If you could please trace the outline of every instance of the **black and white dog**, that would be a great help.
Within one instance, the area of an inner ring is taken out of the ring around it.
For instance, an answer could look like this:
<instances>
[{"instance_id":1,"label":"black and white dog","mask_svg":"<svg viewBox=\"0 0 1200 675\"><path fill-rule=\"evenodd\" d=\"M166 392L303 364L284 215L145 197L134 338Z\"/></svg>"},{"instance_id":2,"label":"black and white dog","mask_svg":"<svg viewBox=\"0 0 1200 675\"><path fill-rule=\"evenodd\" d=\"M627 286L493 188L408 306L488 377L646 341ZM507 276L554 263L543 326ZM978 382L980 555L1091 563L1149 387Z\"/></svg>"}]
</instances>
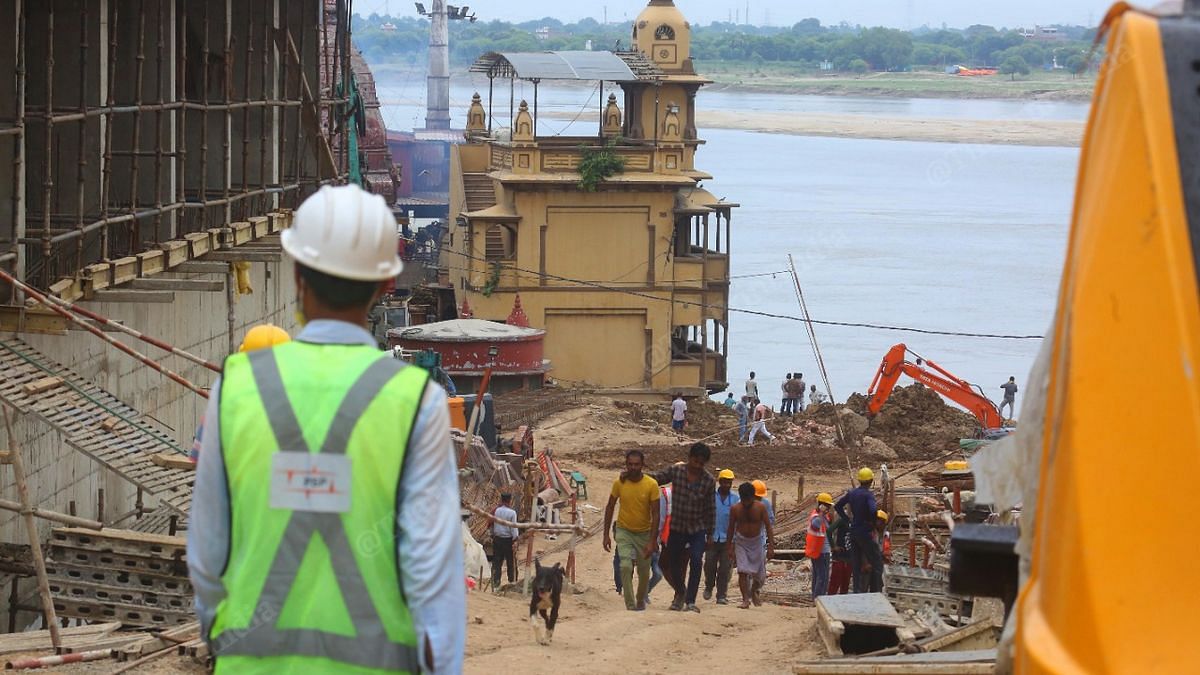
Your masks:
<instances>
[{"instance_id":1,"label":"black and white dog","mask_svg":"<svg viewBox=\"0 0 1200 675\"><path fill-rule=\"evenodd\" d=\"M564 571L560 562L551 567L543 567L535 560L535 576L533 580L530 607L530 623L535 639L539 644L550 645L558 615L564 578ZM539 612L544 622L544 637L537 618Z\"/></svg>"}]
</instances>

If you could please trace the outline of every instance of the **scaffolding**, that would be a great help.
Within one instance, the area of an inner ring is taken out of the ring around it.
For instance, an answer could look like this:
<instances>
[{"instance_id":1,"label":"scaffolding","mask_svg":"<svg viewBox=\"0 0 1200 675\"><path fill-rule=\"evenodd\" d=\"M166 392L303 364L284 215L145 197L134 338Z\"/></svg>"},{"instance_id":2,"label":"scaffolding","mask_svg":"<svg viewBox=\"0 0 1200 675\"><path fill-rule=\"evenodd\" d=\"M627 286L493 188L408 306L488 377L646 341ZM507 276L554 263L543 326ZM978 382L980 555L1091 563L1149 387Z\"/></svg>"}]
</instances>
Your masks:
<instances>
[{"instance_id":1,"label":"scaffolding","mask_svg":"<svg viewBox=\"0 0 1200 675\"><path fill-rule=\"evenodd\" d=\"M0 88L0 266L32 286L47 289L59 279L77 277L86 266L160 248L165 242L294 206L322 184L344 181L350 169L346 141L351 71L349 26L350 0L11 0L2 14L12 32L0 52ZM0 303L19 301L17 289L0 287Z\"/></svg>"}]
</instances>

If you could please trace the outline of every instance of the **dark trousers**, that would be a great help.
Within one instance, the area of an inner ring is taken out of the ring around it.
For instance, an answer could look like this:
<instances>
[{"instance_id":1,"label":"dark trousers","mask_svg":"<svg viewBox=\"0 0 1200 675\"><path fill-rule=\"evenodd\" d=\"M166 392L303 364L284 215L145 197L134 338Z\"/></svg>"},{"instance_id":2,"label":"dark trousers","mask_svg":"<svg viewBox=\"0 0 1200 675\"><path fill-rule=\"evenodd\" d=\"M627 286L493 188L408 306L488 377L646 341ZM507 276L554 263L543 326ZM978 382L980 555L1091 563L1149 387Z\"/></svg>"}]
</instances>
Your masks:
<instances>
[{"instance_id":1,"label":"dark trousers","mask_svg":"<svg viewBox=\"0 0 1200 675\"><path fill-rule=\"evenodd\" d=\"M857 593L870 592L882 592L882 585L883 563L881 550L869 532L858 533L852 531L852 568L853 592ZM870 572L863 572L863 562L868 562L872 568Z\"/></svg>"},{"instance_id":2,"label":"dark trousers","mask_svg":"<svg viewBox=\"0 0 1200 675\"><path fill-rule=\"evenodd\" d=\"M493 587L498 587L501 579L501 569L503 564L507 563L507 577L509 583L514 583L516 579L516 567L515 563L514 540L508 537L493 537L492 578Z\"/></svg>"},{"instance_id":3,"label":"dark trousers","mask_svg":"<svg viewBox=\"0 0 1200 675\"><path fill-rule=\"evenodd\" d=\"M673 577L677 586L677 592L682 587L689 561L691 566L690 571L687 575L686 594L684 600L685 604L694 604L698 593L701 577L706 537L706 532L702 530L694 533L686 534L672 531L669 535L667 546Z\"/></svg>"},{"instance_id":4,"label":"dark trousers","mask_svg":"<svg viewBox=\"0 0 1200 675\"><path fill-rule=\"evenodd\" d=\"M728 555L731 542L715 542L706 550L704 565L704 585L707 592L713 589L715 584L717 599L726 599L732 568L732 562Z\"/></svg>"},{"instance_id":5,"label":"dark trousers","mask_svg":"<svg viewBox=\"0 0 1200 675\"><path fill-rule=\"evenodd\" d=\"M782 399L781 410L780 409L781 414L789 414L793 412L794 408L793 408L795 399L789 397L785 395Z\"/></svg>"},{"instance_id":6,"label":"dark trousers","mask_svg":"<svg viewBox=\"0 0 1200 675\"><path fill-rule=\"evenodd\" d=\"M851 576L851 563L847 561L839 560L834 559L832 563L828 592L829 595L845 594L849 592Z\"/></svg>"}]
</instances>

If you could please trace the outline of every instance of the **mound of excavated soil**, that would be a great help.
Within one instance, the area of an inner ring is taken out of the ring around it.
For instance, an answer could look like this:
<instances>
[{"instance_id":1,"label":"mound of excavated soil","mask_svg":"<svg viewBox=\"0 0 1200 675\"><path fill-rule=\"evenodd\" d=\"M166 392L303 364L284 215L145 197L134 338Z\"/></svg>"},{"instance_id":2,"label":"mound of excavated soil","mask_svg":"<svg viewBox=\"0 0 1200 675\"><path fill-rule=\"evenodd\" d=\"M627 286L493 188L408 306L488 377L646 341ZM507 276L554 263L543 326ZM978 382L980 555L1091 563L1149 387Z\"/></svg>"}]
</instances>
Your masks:
<instances>
[{"instance_id":1,"label":"mound of excavated soil","mask_svg":"<svg viewBox=\"0 0 1200 675\"><path fill-rule=\"evenodd\" d=\"M897 453L901 460L930 459L957 449L959 438L972 437L979 425L972 415L948 404L934 391L918 383L907 386L896 387L864 434L881 440ZM866 396L855 392L847 401L846 407L861 415L866 415Z\"/></svg>"},{"instance_id":2,"label":"mound of excavated soil","mask_svg":"<svg viewBox=\"0 0 1200 675\"><path fill-rule=\"evenodd\" d=\"M700 439L737 426L737 418L732 410L707 398L703 397L689 400L684 435L690 438ZM671 432L671 411L670 402L655 403L615 400L614 405L630 417L634 422L644 425L651 423L659 426L666 432Z\"/></svg>"}]
</instances>

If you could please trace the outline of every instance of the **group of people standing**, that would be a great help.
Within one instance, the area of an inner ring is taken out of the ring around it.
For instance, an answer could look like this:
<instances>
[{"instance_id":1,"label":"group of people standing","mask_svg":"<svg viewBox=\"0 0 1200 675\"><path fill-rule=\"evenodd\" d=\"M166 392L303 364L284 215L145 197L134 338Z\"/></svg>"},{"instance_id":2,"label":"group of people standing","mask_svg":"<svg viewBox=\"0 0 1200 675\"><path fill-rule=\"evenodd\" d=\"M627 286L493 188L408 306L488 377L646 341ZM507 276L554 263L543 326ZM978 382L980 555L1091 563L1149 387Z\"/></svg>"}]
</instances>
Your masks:
<instances>
[{"instance_id":1,"label":"group of people standing","mask_svg":"<svg viewBox=\"0 0 1200 675\"><path fill-rule=\"evenodd\" d=\"M812 567L812 598L830 594L844 594L848 592L882 592L884 562L890 555L890 538L886 530L889 514L879 509L872 491L873 471L864 466L856 473L860 485L835 502L829 493L818 494L816 507L809 515L805 541L805 555L810 559ZM848 516L845 510L848 505L851 510ZM831 512L837 512L836 521Z\"/></svg>"},{"instance_id":2,"label":"group of people standing","mask_svg":"<svg viewBox=\"0 0 1200 675\"><path fill-rule=\"evenodd\" d=\"M765 436L769 442L774 442L774 435L767 429L766 422L774 416L773 409L760 399L756 373L752 371L745 383L745 394L736 400L732 392L728 392L723 403L738 415L738 442L753 446L757 435ZM781 387L782 394L781 415L794 415L803 411L806 391L802 373L787 373ZM827 399L826 395L816 390L816 384L811 386L807 393L812 404L824 403Z\"/></svg>"},{"instance_id":3,"label":"group of people standing","mask_svg":"<svg viewBox=\"0 0 1200 675\"><path fill-rule=\"evenodd\" d=\"M649 601L649 593L662 578L667 580L674 592L670 610L700 612L697 603L702 580L704 600L711 600L715 589L717 604L728 604L727 593L733 567L737 568L744 607L761 604L760 591L766 579L766 562L774 549L774 513L763 482L743 483L736 493L731 489L736 476L730 469L721 470L715 479L705 468L711 457L711 449L703 443L692 444L687 460L652 474L644 474L644 454L636 449L626 452L624 472L614 481L605 513L604 550L612 552L615 539L614 580L618 591L623 593L627 610L643 612ZM620 505L614 527L614 510ZM638 573L634 589L634 572Z\"/></svg>"}]
</instances>

